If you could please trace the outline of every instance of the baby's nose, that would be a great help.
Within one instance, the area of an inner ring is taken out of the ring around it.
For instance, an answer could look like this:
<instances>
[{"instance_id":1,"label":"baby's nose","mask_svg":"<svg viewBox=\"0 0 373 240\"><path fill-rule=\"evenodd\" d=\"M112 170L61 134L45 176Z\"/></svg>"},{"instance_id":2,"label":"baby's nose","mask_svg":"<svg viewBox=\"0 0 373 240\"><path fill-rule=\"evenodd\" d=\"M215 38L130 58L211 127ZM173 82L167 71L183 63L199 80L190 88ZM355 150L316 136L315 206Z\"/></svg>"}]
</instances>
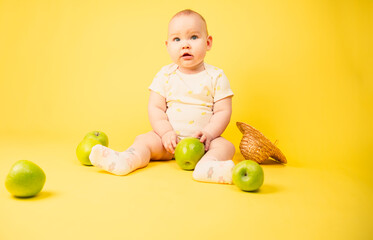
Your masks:
<instances>
[{"instance_id":1,"label":"baby's nose","mask_svg":"<svg viewBox=\"0 0 373 240\"><path fill-rule=\"evenodd\" d=\"M188 41L184 41L182 47L182 49L189 49L190 47L190 45Z\"/></svg>"}]
</instances>

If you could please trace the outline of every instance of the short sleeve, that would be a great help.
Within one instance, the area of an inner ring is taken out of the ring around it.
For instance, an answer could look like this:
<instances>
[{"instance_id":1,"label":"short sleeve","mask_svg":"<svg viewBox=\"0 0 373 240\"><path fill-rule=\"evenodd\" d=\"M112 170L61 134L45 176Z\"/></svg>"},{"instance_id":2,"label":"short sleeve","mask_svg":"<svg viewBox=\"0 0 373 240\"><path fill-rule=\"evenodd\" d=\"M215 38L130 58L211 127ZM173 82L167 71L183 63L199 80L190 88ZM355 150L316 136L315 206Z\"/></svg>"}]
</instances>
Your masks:
<instances>
[{"instance_id":1,"label":"short sleeve","mask_svg":"<svg viewBox=\"0 0 373 240\"><path fill-rule=\"evenodd\" d=\"M166 97L165 84L165 83L167 80L168 76L163 67L156 75L153 80L150 86L149 85L149 90L151 90L159 94L164 97Z\"/></svg>"},{"instance_id":2,"label":"short sleeve","mask_svg":"<svg viewBox=\"0 0 373 240\"><path fill-rule=\"evenodd\" d=\"M234 95L232 90L231 89L229 81L223 71L217 76L217 78L215 88L214 102L216 102L224 98Z\"/></svg>"}]
</instances>

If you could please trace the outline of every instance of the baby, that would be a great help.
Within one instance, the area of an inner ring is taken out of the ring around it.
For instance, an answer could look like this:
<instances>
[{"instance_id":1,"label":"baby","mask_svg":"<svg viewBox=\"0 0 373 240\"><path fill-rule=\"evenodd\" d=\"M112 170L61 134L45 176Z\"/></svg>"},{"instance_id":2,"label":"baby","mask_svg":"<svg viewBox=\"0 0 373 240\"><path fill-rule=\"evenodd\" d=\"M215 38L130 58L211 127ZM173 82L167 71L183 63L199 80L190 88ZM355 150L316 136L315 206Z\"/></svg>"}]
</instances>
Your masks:
<instances>
[{"instance_id":1,"label":"baby","mask_svg":"<svg viewBox=\"0 0 373 240\"><path fill-rule=\"evenodd\" d=\"M212 48L212 37L208 35L207 26L204 18L198 13L188 9L178 13L170 20L168 28L168 37L165 43L173 63L164 67L158 72L149 88L150 94L148 106L148 114L153 131L137 136L132 146L123 152L117 152L101 145L97 145L93 147L89 158L93 165L116 175L125 175L137 169L147 166L150 160L170 160L174 158L175 148L180 140L186 137L192 137L199 138L204 143L206 152L202 158L197 164L193 173L193 178L198 181L232 184L232 170L234 166L232 159L236 150L233 144L221 136L229 123L232 111L232 98L233 94L227 78L222 70L208 64L204 62L205 54Z\"/></svg>"}]
</instances>

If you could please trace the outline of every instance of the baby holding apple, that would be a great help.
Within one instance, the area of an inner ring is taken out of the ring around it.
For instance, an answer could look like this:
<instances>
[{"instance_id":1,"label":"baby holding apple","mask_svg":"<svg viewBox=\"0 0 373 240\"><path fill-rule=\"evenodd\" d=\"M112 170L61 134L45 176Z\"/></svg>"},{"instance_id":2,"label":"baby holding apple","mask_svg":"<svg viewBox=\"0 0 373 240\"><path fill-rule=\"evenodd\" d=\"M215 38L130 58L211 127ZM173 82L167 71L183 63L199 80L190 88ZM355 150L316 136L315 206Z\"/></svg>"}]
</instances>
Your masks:
<instances>
[{"instance_id":1,"label":"baby holding apple","mask_svg":"<svg viewBox=\"0 0 373 240\"><path fill-rule=\"evenodd\" d=\"M173 63L164 67L158 72L149 88L150 92L148 111L150 121L153 131L137 136L132 146L123 152L118 152L101 145L94 146L89 157L92 164L97 167L117 175L125 175L139 168L146 167L150 160L170 160L174 158L175 149L180 139L187 137L199 138L205 146L206 153L197 164L193 173L193 178L198 181L232 184L232 170L234 166L232 159L236 150L233 144L221 136L229 123L232 111L232 99L233 93L227 78L222 70L204 62L205 54L212 48L212 37L208 35L206 20L197 12L188 9L177 13L169 22L168 31L168 37L165 43Z\"/></svg>"}]
</instances>

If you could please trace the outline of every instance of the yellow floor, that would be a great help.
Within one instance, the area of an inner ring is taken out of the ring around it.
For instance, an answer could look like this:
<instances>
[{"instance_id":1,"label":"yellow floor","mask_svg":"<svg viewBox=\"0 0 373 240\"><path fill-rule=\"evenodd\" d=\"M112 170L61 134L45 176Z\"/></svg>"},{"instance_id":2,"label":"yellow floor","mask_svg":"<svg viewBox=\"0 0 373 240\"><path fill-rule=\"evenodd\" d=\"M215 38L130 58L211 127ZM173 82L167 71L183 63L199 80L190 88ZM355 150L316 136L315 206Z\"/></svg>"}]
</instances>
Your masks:
<instances>
[{"instance_id":1,"label":"yellow floor","mask_svg":"<svg viewBox=\"0 0 373 240\"><path fill-rule=\"evenodd\" d=\"M233 185L224 185L195 182L192 178L192 172L180 170L175 161L150 162L149 166L124 177L120 177L105 173L94 167L87 167L80 165L75 156L76 143L67 139L50 141L43 139L10 137L0 140L1 147L0 178L4 179L11 165L17 160L28 159L40 165L46 173L47 179L44 189L37 197L26 199L18 199L10 196L3 183L0 189L0 240L21 239L236 239L240 238L251 239L372 239L372 190L371 185L340 171L333 171L320 168L310 168L288 165L263 165L265 181L260 191L253 193L242 192ZM243 160L242 155L236 154L235 161Z\"/></svg>"}]
</instances>

